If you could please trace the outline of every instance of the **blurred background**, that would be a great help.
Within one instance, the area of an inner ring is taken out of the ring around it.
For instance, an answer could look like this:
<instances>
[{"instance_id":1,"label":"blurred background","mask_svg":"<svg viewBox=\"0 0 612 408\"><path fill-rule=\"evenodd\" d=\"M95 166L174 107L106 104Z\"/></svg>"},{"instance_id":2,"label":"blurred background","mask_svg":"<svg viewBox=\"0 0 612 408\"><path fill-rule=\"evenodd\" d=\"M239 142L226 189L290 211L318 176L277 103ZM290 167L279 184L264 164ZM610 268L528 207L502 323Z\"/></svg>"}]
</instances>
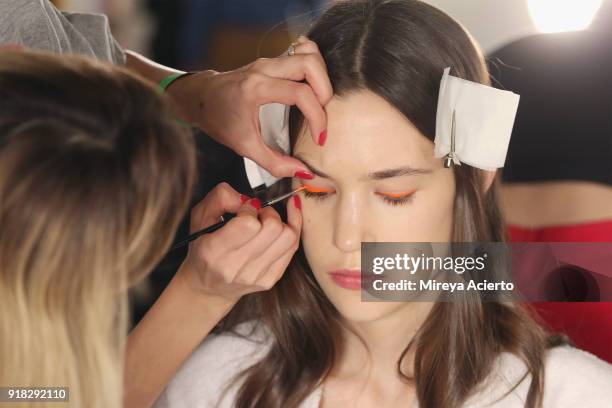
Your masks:
<instances>
[{"instance_id":1,"label":"blurred background","mask_svg":"<svg viewBox=\"0 0 612 408\"><path fill-rule=\"evenodd\" d=\"M209 69L226 70L239 67L259 57L271 57L282 53L297 35L304 31L305 25L323 9L328 2L323 0L131 0L55 0L54 4L63 10L77 12L99 12L109 16L113 33L119 42L126 48L135 50L161 63L186 70L193 70L205 67Z\"/></svg>"},{"instance_id":2,"label":"blurred background","mask_svg":"<svg viewBox=\"0 0 612 408\"><path fill-rule=\"evenodd\" d=\"M251 61L258 56L271 57L283 52L286 47L331 0L51 0L62 10L77 12L97 12L109 15L114 35L124 47L138 51L162 63L184 69L194 69L204 67L211 69L226 69L235 68ZM609 0L425 0L459 20L474 36L486 53L490 53L514 40L541 32L558 32L579 30L589 27L593 19L598 27L611 26Z\"/></svg>"},{"instance_id":3,"label":"blurred background","mask_svg":"<svg viewBox=\"0 0 612 408\"><path fill-rule=\"evenodd\" d=\"M451 15L467 28L482 47L489 63L493 85L519 93L521 100L505 166L502 172L501 205L507 220L510 240L524 242L612 242L612 0L425 0ZM330 4L331 0L54 0L55 5L66 11L103 13L109 16L113 33L123 47L137 51L160 63L185 70L209 69L228 70L240 67L259 57L274 57L284 52L289 44ZM545 302L532 306L553 330L565 332L578 346L612 362L612 304L567 292L567 299L580 303ZM209 162L200 164L202 177L196 189L194 203L220 181L227 181L242 193L249 194L240 158L203 134L195 139ZM139 320L173 275L186 253L178 251L167 256L147 281L134 290L131 297L134 323ZM577 261L565 260L556 271L542 271L561 280L568 268L580 279L612 279L612 261L602 270L590 270ZM188 235L186 221L177 232L177 236Z\"/></svg>"}]
</instances>

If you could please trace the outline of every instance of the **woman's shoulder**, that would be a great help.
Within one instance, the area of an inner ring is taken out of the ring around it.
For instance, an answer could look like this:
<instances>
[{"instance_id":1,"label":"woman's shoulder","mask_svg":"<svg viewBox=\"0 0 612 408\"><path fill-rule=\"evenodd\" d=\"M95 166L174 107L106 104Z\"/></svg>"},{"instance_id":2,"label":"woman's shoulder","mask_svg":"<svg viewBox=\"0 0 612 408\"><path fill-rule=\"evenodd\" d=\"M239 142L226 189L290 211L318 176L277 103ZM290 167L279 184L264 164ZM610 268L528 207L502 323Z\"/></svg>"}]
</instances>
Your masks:
<instances>
[{"instance_id":1,"label":"woman's shoulder","mask_svg":"<svg viewBox=\"0 0 612 408\"><path fill-rule=\"evenodd\" d=\"M193 408L198 407L229 406L229 401L233 400L232 396L235 391L235 387L229 386L233 378L239 373L262 358L270 344L269 332L260 324L247 322L238 325L231 331L209 335L185 362L177 372L155 404L154 408L174 407L179 408L186 407Z\"/></svg>"},{"instance_id":2,"label":"woman's shoulder","mask_svg":"<svg viewBox=\"0 0 612 408\"><path fill-rule=\"evenodd\" d=\"M612 365L585 351L568 346L551 348L547 354L546 365L544 407L604 407L612 402Z\"/></svg>"},{"instance_id":3,"label":"woman's shoulder","mask_svg":"<svg viewBox=\"0 0 612 408\"><path fill-rule=\"evenodd\" d=\"M585 351L569 346L560 346L549 349L546 353L544 362L545 368L543 403L544 408L567 408L580 406L586 408L598 408L608 405L612 399L612 365ZM502 353L497 360L492 374L484 384L479 393L472 398L467 406L471 407L494 402L493 406L501 408L523 406L525 402L531 381L531 376L527 374L527 367L520 358L510 353Z\"/></svg>"}]
</instances>

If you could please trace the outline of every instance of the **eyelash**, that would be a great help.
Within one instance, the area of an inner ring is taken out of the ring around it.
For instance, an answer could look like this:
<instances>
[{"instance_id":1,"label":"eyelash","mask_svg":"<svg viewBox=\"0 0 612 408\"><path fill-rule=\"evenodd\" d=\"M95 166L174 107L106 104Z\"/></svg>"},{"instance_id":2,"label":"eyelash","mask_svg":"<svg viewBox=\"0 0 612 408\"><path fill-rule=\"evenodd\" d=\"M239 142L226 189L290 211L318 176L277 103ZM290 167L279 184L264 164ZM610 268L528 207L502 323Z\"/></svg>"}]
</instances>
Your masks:
<instances>
[{"instance_id":1,"label":"eyelash","mask_svg":"<svg viewBox=\"0 0 612 408\"><path fill-rule=\"evenodd\" d=\"M326 198L326 196L330 193L316 192L310 192L306 190L303 191L306 198L313 198L317 200L322 200Z\"/></svg>"},{"instance_id":2,"label":"eyelash","mask_svg":"<svg viewBox=\"0 0 612 408\"><path fill-rule=\"evenodd\" d=\"M391 205L396 206L401 205L405 205L412 201L414 197L414 193L411 193L401 198L393 198L379 194L378 195L386 202Z\"/></svg>"},{"instance_id":3,"label":"eyelash","mask_svg":"<svg viewBox=\"0 0 612 408\"><path fill-rule=\"evenodd\" d=\"M401 198L392 198L379 193L376 193L388 204L394 206L405 205L412 201L414 197L414 193L411 193ZM310 192L304 189L305 198L313 198L319 201L324 200L330 194L325 192Z\"/></svg>"}]
</instances>

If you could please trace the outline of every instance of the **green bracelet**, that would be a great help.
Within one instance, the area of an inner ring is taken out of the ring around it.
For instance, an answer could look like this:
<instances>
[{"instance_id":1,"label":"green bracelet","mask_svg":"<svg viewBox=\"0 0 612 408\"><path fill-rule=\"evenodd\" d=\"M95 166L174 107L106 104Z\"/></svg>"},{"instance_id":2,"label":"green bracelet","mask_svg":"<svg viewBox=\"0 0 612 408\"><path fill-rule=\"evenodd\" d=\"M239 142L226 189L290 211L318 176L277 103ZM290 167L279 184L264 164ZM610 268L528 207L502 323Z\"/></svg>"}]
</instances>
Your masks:
<instances>
[{"instance_id":1,"label":"green bracelet","mask_svg":"<svg viewBox=\"0 0 612 408\"><path fill-rule=\"evenodd\" d=\"M196 72L185 72L183 73L178 73L169 75L161 80L158 85L161 92L164 93L170 84L176 80L182 77L190 75ZM188 122L178 118L174 119L181 125L187 127L196 127L197 125Z\"/></svg>"},{"instance_id":2,"label":"green bracelet","mask_svg":"<svg viewBox=\"0 0 612 408\"><path fill-rule=\"evenodd\" d=\"M194 74L196 72L184 72L182 73L177 73L169 75L161 80L158 85L162 93L165 92L169 85L173 83L176 80L182 77Z\"/></svg>"}]
</instances>

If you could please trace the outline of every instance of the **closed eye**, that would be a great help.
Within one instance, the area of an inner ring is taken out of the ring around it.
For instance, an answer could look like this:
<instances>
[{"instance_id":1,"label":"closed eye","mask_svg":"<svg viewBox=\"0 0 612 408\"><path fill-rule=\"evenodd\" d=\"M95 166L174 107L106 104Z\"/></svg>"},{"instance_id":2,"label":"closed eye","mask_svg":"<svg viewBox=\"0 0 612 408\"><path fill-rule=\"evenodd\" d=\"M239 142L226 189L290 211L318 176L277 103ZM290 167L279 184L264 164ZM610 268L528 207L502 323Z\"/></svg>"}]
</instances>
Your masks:
<instances>
[{"instance_id":1,"label":"closed eye","mask_svg":"<svg viewBox=\"0 0 612 408\"><path fill-rule=\"evenodd\" d=\"M313 186L308 184L304 184L303 186L305 190L306 191L310 193L330 193L334 191L333 189L320 187Z\"/></svg>"},{"instance_id":2,"label":"closed eye","mask_svg":"<svg viewBox=\"0 0 612 408\"><path fill-rule=\"evenodd\" d=\"M302 191L304 192L305 197L310 198L314 198L320 200L321 200L327 197L330 193L326 192L313 192L306 190Z\"/></svg>"},{"instance_id":3,"label":"closed eye","mask_svg":"<svg viewBox=\"0 0 612 408\"><path fill-rule=\"evenodd\" d=\"M376 195L380 197L386 203L394 206L407 204L407 203L411 202L414 197L415 190L413 190L403 193L376 193ZM317 200L322 200L326 198L331 194L334 193L334 189L328 189L309 186L305 185L304 193L306 198L313 198Z\"/></svg>"},{"instance_id":4,"label":"closed eye","mask_svg":"<svg viewBox=\"0 0 612 408\"><path fill-rule=\"evenodd\" d=\"M314 198L320 200L326 198L329 194L334 192L334 190L332 189L317 187L310 185L304 184L305 189L304 190L305 197L310 198Z\"/></svg>"},{"instance_id":5,"label":"closed eye","mask_svg":"<svg viewBox=\"0 0 612 408\"><path fill-rule=\"evenodd\" d=\"M414 197L415 190L403 193L375 193L379 196L387 203L394 206L399 205L403 205L409 203Z\"/></svg>"}]
</instances>

